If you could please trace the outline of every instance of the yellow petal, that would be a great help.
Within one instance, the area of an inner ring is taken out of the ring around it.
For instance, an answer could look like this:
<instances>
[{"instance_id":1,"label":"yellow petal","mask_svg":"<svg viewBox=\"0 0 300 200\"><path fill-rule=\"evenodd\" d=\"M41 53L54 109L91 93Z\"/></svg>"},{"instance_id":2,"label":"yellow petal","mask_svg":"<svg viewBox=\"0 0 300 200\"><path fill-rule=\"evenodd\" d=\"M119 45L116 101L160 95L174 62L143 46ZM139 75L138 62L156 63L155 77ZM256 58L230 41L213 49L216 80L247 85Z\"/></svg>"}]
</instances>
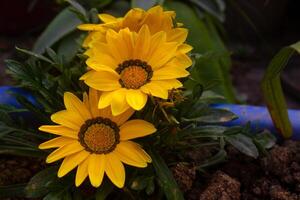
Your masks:
<instances>
[{"instance_id":1,"label":"yellow petal","mask_svg":"<svg viewBox=\"0 0 300 200\"><path fill-rule=\"evenodd\" d=\"M128 104L127 105L126 96L126 90L124 89L120 89L115 91L114 90L111 103L112 114L115 116L120 114L124 112L129 108L130 108Z\"/></svg>"},{"instance_id":2,"label":"yellow petal","mask_svg":"<svg viewBox=\"0 0 300 200\"><path fill-rule=\"evenodd\" d=\"M110 106L113 98L113 92L103 92L100 97L98 104L98 108L102 109L107 107Z\"/></svg>"},{"instance_id":3,"label":"yellow petal","mask_svg":"<svg viewBox=\"0 0 300 200\"><path fill-rule=\"evenodd\" d=\"M140 30L136 38L134 52L133 57L139 59L143 60L146 56L148 53L150 46L150 40L151 38L149 29L147 25L144 25Z\"/></svg>"},{"instance_id":4,"label":"yellow petal","mask_svg":"<svg viewBox=\"0 0 300 200\"><path fill-rule=\"evenodd\" d=\"M92 50L91 57L94 61L92 64L88 63L87 64L92 66L89 67L93 68L93 64L97 63L99 65L103 65L109 67L113 69L117 68L118 64L119 64L110 53L109 51L109 47L106 43L94 42L90 44L92 45L91 52ZM97 69L97 67L94 68ZM99 66L98 69L100 69ZM101 68L103 68L102 66Z\"/></svg>"},{"instance_id":5,"label":"yellow petal","mask_svg":"<svg viewBox=\"0 0 300 200\"><path fill-rule=\"evenodd\" d=\"M74 140L74 142L70 144L64 146L54 151L47 157L46 161L47 163L51 163L56 161L71 154L76 153L84 149L84 148L79 142Z\"/></svg>"},{"instance_id":6,"label":"yellow petal","mask_svg":"<svg viewBox=\"0 0 300 200\"><path fill-rule=\"evenodd\" d=\"M126 151L125 148L132 153L130 153L128 154L132 155L134 154L135 156L131 158L137 159L146 163L151 163L152 161L151 157L146 153L140 145L134 142L130 141L123 141L119 144L121 144L122 142L123 150Z\"/></svg>"},{"instance_id":7,"label":"yellow petal","mask_svg":"<svg viewBox=\"0 0 300 200\"><path fill-rule=\"evenodd\" d=\"M160 46L152 55L148 62L154 70L159 68L165 64L169 61L176 56L176 53L178 45L176 42L168 42L170 43L165 43Z\"/></svg>"},{"instance_id":8,"label":"yellow petal","mask_svg":"<svg viewBox=\"0 0 300 200\"><path fill-rule=\"evenodd\" d=\"M85 80L83 81L89 86L100 91L110 91L115 90L121 88L121 86L119 82L119 77L115 74L109 72L103 71L99 72L95 71L89 71L81 77L81 80Z\"/></svg>"},{"instance_id":9,"label":"yellow petal","mask_svg":"<svg viewBox=\"0 0 300 200\"><path fill-rule=\"evenodd\" d=\"M125 60L128 60L128 53L127 47L125 43L122 38L122 36L121 34L116 32L111 29L109 29L107 33L106 38L108 46L108 48L107 50L109 51L111 56L116 60L116 62L120 64L121 63Z\"/></svg>"},{"instance_id":10,"label":"yellow petal","mask_svg":"<svg viewBox=\"0 0 300 200\"><path fill-rule=\"evenodd\" d=\"M76 153L66 157L63 161L59 169L58 173L58 177L62 177L64 176L72 170L88 157L90 154L90 153L84 150L83 151Z\"/></svg>"},{"instance_id":11,"label":"yellow petal","mask_svg":"<svg viewBox=\"0 0 300 200\"><path fill-rule=\"evenodd\" d=\"M96 71L105 71L113 73L117 75L117 73L114 69L113 66L109 66L105 65L98 60L97 60L93 57L88 59L87 59L86 63L88 67L89 66L92 70L93 69Z\"/></svg>"},{"instance_id":12,"label":"yellow petal","mask_svg":"<svg viewBox=\"0 0 300 200\"><path fill-rule=\"evenodd\" d=\"M150 95L157 97L164 99L167 99L168 97L168 90L167 90L161 85L159 85L157 81L151 81L151 82L141 87L141 89L144 93L148 94L152 94Z\"/></svg>"},{"instance_id":13,"label":"yellow petal","mask_svg":"<svg viewBox=\"0 0 300 200\"><path fill-rule=\"evenodd\" d=\"M147 95L143 93L139 90L136 90L130 89L126 91L126 98L127 102L133 109L137 110L141 110L145 105L147 101Z\"/></svg>"},{"instance_id":14,"label":"yellow petal","mask_svg":"<svg viewBox=\"0 0 300 200\"><path fill-rule=\"evenodd\" d=\"M115 116L107 117L109 118L119 126L126 122L133 114L135 112L132 108L128 108L126 111L119 115Z\"/></svg>"},{"instance_id":15,"label":"yellow petal","mask_svg":"<svg viewBox=\"0 0 300 200\"><path fill-rule=\"evenodd\" d=\"M108 14L99 14L98 16L101 21L105 23L106 23L114 22L118 19L113 16Z\"/></svg>"},{"instance_id":16,"label":"yellow petal","mask_svg":"<svg viewBox=\"0 0 300 200\"><path fill-rule=\"evenodd\" d=\"M186 39L188 34L188 30L184 28L174 28L176 29L171 29L171 30L167 32L167 38L168 42L176 42L180 44L184 43L184 42Z\"/></svg>"},{"instance_id":17,"label":"yellow petal","mask_svg":"<svg viewBox=\"0 0 300 200\"><path fill-rule=\"evenodd\" d=\"M84 105L87 109L90 114L91 114L91 112L89 102L89 97L87 93L85 91L83 94L83 103Z\"/></svg>"},{"instance_id":18,"label":"yellow petal","mask_svg":"<svg viewBox=\"0 0 300 200\"><path fill-rule=\"evenodd\" d=\"M89 157L88 157L81 163L80 163L77 169L76 175L75 182L76 187L79 187L83 182L88 175L88 169Z\"/></svg>"},{"instance_id":19,"label":"yellow petal","mask_svg":"<svg viewBox=\"0 0 300 200\"><path fill-rule=\"evenodd\" d=\"M124 123L120 128L120 140L128 140L132 139L146 136L156 132L156 129L153 124L143 120L135 119L137 120L131 120Z\"/></svg>"},{"instance_id":20,"label":"yellow petal","mask_svg":"<svg viewBox=\"0 0 300 200\"><path fill-rule=\"evenodd\" d=\"M137 153L135 148L131 148L130 144L129 146L126 140L125 142L121 141L117 146L114 152L119 158L122 162L132 166L139 167L143 168L147 166L147 162L145 162L145 160L139 156L139 153Z\"/></svg>"},{"instance_id":21,"label":"yellow petal","mask_svg":"<svg viewBox=\"0 0 300 200\"><path fill-rule=\"evenodd\" d=\"M192 61L190 57L185 54L181 53L178 53L175 58L170 61L170 62L165 65L165 66L169 66L167 67L174 65L172 66L176 66L181 67L186 69L187 68L191 66L193 62Z\"/></svg>"},{"instance_id":22,"label":"yellow petal","mask_svg":"<svg viewBox=\"0 0 300 200\"><path fill-rule=\"evenodd\" d=\"M95 187L99 187L101 184L103 179L105 166L106 164L105 155L103 154L91 154L89 158L88 171L89 177L91 184Z\"/></svg>"},{"instance_id":23,"label":"yellow petal","mask_svg":"<svg viewBox=\"0 0 300 200\"><path fill-rule=\"evenodd\" d=\"M69 92L65 92L64 95L64 103L66 107L66 109L72 112L77 113L81 116L83 121L85 121L91 118L91 115L89 111L86 106L85 106L83 102L82 102L73 94Z\"/></svg>"},{"instance_id":24,"label":"yellow petal","mask_svg":"<svg viewBox=\"0 0 300 200\"><path fill-rule=\"evenodd\" d=\"M134 47L134 41L132 32L127 28L126 28L122 30L121 29L120 33L122 37L122 39L125 45L128 52L126 53L128 53L128 57L133 57Z\"/></svg>"},{"instance_id":25,"label":"yellow petal","mask_svg":"<svg viewBox=\"0 0 300 200\"><path fill-rule=\"evenodd\" d=\"M95 118L99 116L100 112L98 108L99 96L99 92L96 90L92 88L89 88L89 105L91 113L94 119Z\"/></svg>"},{"instance_id":26,"label":"yellow petal","mask_svg":"<svg viewBox=\"0 0 300 200\"><path fill-rule=\"evenodd\" d=\"M163 67L153 72L153 78L152 76L151 80L158 80L173 79L185 77L189 75L190 73L186 70L183 68L175 66L171 66L173 67Z\"/></svg>"},{"instance_id":27,"label":"yellow petal","mask_svg":"<svg viewBox=\"0 0 300 200\"><path fill-rule=\"evenodd\" d=\"M97 24L82 24L76 27L79 29L85 31L99 31L103 29L103 27L101 25Z\"/></svg>"},{"instance_id":28,"label":"yellow petal","mask_svg":"<svg viewBox=\"0 0 300 200\"><path fill-rule=\"evenodd\" d=\"M107 175L112 182L114 184L118 187L121 188L124 186L125 180L125 170L123 165L120 160L113 152L110 153L105 155L106 160L105 171Z\"/></svg>"},{"instance_id":29,"label":"yellow petal","mask_svg":"<svg viewBox=\"0 0 300 200\"><path fill-rule=\"evenodd\" d=\"M145 60L148 61L161 45L165 43L166 39L166 33L163 31L162 31L155 33L151 38L151 45L149 49L147 57L145 57Z\"/></svg>"},{"instance_id":30,"label":"yellow petal","mask_svg":"<svg viewBox=\"0 0 300 200\"><path fill-rule=\"evenodd\" d=\"M158 85L162 85L160 86L166 90L176 89L179 88L183 86L181 82L176 79L172 79L168 80L160 80L154 81L152 82Z\"/></svg>"},{"instance_id":31,"label":"yellow petal","mask_svg":"<svg viewBox=\"0 0 300 200\"><path fill-rule=\"evenodd\" d=\"M39 130L42 131L58 135L65 136L65 137L77 139L78 137L78 131L76 131L72 129L68 128L64 126L58 125L44 125L39 127Z\"/></svg>"},{"instance_id":32,"label":"yellow petal","mask_svg":"<svg viewBox=\"0 0 300 200\"><path fill-rule=\"evenodd\" d=\"M69 138L65 137L57 137L55 138L50 140L43 143L39 145L39 149L47 149L61 147L71 143L74 142L74 139Z\"/></svg>"},{"instance_id":33,"label":"yellow petal","mask_svg":"<svg viewBox=\"0 0 300 200\"><path fill-rule=\"evenodd\" d=\"M78 131L80 128L83 123L84 125L84 120L82 119L78 113L70 112L72 111L63 110L61 111L60 111L51 115L51 120L56 123L67 127L74 130Z\"/></svg>"},{"instance_id":34,"label":"yellow petal","mask_svg":"<svg viewBox=\"0 0 300 200\"><path fill-rule=\"evenodd\" d=\"M193 47L187 44L182 44L178 47L177 51L178 51L183 54L185 54L191 51L192 51Z\"/></svg>"}]
</instances>

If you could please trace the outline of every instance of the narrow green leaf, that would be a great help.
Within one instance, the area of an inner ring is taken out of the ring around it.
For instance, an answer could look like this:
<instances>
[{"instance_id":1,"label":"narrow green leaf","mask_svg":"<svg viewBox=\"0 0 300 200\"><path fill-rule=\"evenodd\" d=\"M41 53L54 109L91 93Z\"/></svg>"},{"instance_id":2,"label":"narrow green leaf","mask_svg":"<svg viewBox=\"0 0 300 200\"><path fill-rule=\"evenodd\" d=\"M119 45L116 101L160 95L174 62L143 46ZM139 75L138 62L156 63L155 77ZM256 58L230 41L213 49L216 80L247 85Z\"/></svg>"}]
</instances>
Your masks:
<instances>
[{"instance_id":1,"label":"narrow green leaf","mask_svg":"<svg viewBox=\"0 0 300 200\"><path fill-rule=\"evenodd\" d=\"M160 183L160 185L165 195L168 200L184 200L184 199L183 195L178 186L171 172L166 164L162 158L158 153L153 150L150 150L149 153L152 159L152 161L154 168L156 172L157 177Z\"/></svg>"},{"instance_id":2,"label":"narrow green leaf","mask_svg":"<svg viewBox=\"0 0 300 200\"><path fill-rule=\"evenodd\" d=\"M217 109L207 109L203 112L202 112L194 114L189 118L182 118L183 121L189 121L187 122L193 121L201 123L209 124L216 123L222 123L231 121L237 118L237 116L233 113L229 111L225 110Z\"/></svg>"},{"instance_id":3,"label":"narrow green leaf","mask_svg":"<svg viewBox=\"0 0 300 200\"><path fill-rule=\"evenodd\" d=\"M113 190L114 186L109 183L110 182L105 181L102 186L98 188L95 196L96 200L105 200L108 196Z\"/></svg>"},{"instance_id":4,"label":"narrow green leaf","mask_svg":"<svg viewBox=\"0 0 300 200\"><path fill-rule=\"evenodd\" d=\"M215 17L222 22L225 20L224 9L224 4L219 4L222 2L217 2L213 0L191 0L189 1L193 3L204 10ZM219 7L220 6L222 7Z\"/></svg>"},{"instance_id":5,"label":"narrow green leaf","mask_svg":"<svg viewBox=\"0 0 300 200\"><path fill-rule=\"evenodd\" d=\"M15 184L17 185L1 186L0 187L0 196L1 200L3 198L9 198L20 197L24 197L24 189L26 185L27 184Z\"/></svg>"},{"instance_id":6,"label":"narrow green leaf","mask_svg":"<svg viewBox=\"0 0 300 200\"><path fill-rule=\"evenodd\" d=\"M53 64L55 63L46 57L37 53L34 53L34 52L23 49L16 47L17 50L21 52L34 57L40 60L42 60L51 64Z\"/></svg>"},{"instance_id":7,"label":"narrow green leaf","mask_svg":"<svg viewBox=\"0 0 300 200\"><path fill-rule=\"evenodd\" d=\"M253 142L251 138L246 136L242 134L237 134L235 135L230 135L225 138L228 142L241 152L251 157L256 158L260 155L259 154L258 150L256 146Z\"/></svg>"},{"instance_id":8,"label":"narrow green leaf","mask_svg":"<svg viewBox=\"0 0 300 200\"><path fill-rule=\"evenodd\" d=\"M157 0L131 0L131 7L134 8L141 8L147 10L152 7L157 3Z\"/></svg>"},{"instance_id":9,"label":"narrow green leaf","mask_svg":"<svg viewBox=\"0 0 300 200\"><path fill-rule=\"evenodd\" d=\"M281 73L284 69L292 55L297 52L300 53L300 41L294 44L284 48L280 50L272 60L269 65L263 79L262 84L263 95L273 121L277 129L282 135L284 138L288 138L292 136L292 128L291 123L288 116L287 106L285 100L281 85L280 77Z\"/></svg>"},{"instance_id":10,"label":"narrow green leaf","mask_svg":"<svg viewBox=\"0 0 300 200\"><path fill-rule=\"evenodd\" d=\"M49 167L41 171L31 178L31 179L25 189L26 197L29 198L36 198L45 196L50 191L49 189L49 185L51 185L57 179L57 172L58 168L56 166L54 167Z\"/></svg>"},{"instance_id":11,"label":"narrow green leaf","mask_svg":"<svg viewBox=\"0 0 300 200\"><path fill-rule=\"evenodd\" d=\"M65 0L71 5L79 12L85 17L87 17L87 12L84 7L77 2L78 1L72 0Z\"/></svg>"},{"instance_id":12,"label":"narrow green leaf","mask_svg":"<svg viewBox=\"0 0 300 200\"><path fill-rule=\"evenodd\" d=\"M57 15L56 17L49 25L46 29L38 39L34 46L33 51L36 53L40 54L44 53L45 49L50 47L62 38L76 29L76 27L82 22L77 18L76 14L71 11L69 6L68 8L66 8Z\"/></svg>"},{"instance_id":13,"label":"narrow green leaf","mask_svg":"<svg viewBox=\"0 0 300 200\"><path fill-rule=\"evenodd\" d=\"M59 191L57 191L51 192L44 197L43 200L72 200L72 196L71 196L70 192L66 191L68 190L63 189Z\"/></svg>"},{"instance_id":14,"label":"narrow green leaf","mask_svg":"<svg viewBox=\"0 0 300 200\"><path fill-rule=\"evenodd\" d=\"M0 154L11 155L21 156L30 157L45 157L46 153L38 149L31 148L18 146L8 145L0 145Z\"/></svg>"},{"instance_id":15,"label":"narrow green leaf","mask_svg":"<svg viewBox=\"0 0 300 200\"><path fill-rule=\"evenodd\" d=\"M72 60L76 55L81 46L82 42L84 38L82 33L76 31L68 35L62 40L59 43L57 52L58 56L62 57L64 61L64 63L70 63Z\"/></svg>"},{"instance_id":16,"label":"narrow green leaf","mask_svg":"<svg viewBox=\"0 0 300 200\"><path fill-rule=\"evenodd\" d=\"M227 154L225 150L224 149L220 149L220 151L218 153L206 160L202 163L201 164L198 168L199 169L212 166L223 162L226 160Z\"/></svg>"}]
</instances>

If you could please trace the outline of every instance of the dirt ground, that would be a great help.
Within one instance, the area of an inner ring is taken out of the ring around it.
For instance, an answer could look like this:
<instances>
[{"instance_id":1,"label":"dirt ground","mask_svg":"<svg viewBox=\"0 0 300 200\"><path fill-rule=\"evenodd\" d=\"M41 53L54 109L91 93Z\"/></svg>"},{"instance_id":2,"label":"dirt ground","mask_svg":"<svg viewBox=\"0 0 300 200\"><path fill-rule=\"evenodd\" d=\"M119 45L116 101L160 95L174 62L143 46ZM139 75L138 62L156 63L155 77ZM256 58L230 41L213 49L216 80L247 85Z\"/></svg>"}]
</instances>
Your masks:
<instances>
[{"instance_id":1,"label":"dirt ground","mask_svg":"<svg viewBox=\"0 0 300 200\"><path fill-rule=\"evenodd\" d=\"M193 168L187 168L183 171L183 167L177 166L177 171L173 172L178 183L182 190L186 192L186 198L190 200L264 200L300 200L300 142L287 141L280 146L275 146L266 156L262 156L258 159L254 159L246 156L240 153L232 147L229 147L228 152L229 157L227 162L205 172L195 174L190 172ZM199 160L192 160L195 162L199 162ZM181 175L177 175L180 171ZM204 153L200 151L197 153Z\"/></svg>"}]
</instances>

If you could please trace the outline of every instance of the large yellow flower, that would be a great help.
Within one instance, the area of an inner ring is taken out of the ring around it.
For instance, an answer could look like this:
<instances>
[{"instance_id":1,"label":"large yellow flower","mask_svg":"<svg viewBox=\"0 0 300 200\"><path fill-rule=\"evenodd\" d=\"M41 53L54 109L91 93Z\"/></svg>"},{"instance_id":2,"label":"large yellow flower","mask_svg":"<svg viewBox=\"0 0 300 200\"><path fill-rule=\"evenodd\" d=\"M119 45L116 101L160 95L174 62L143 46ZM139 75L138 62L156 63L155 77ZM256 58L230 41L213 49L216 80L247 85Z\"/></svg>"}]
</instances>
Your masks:
<instances>
[{"instance_id":1,"label":"large yellow flower","mask_svg":"<svg viewBox=\"0 0 300 200\"><path fill-rule=\"evenodd\" d=\"M133 120L127 121L133 113L133 110L128 110L121 115L117 116L112 116L110 108L102 109L98 109L97 106L99 96L96 90L90 90L89 96L85 94L82 102L77 97L70 93L65 93L64 98L64 103L67 110L59 111L51 116L52 121L60 125L45 125L38 128L42 131L58 135L60 136L42 144L38 147L42 149L58 148L48 156L46 162L51 163L64 158L62 163L58 172L58 176L62 177L78 166L75 182L78 187L85 179L88 175L92 186L97 187L101 185L105 172L111 181L118 187L122 188L125 181L125 171L123 163L137 167L146 167L151 161L150 156L142 149L140 145L129 140L151 134L156 131L155 127L150 123L143 120Z\"/></svg>"},{"instance_id":2,"label":"large yellow flower","mask_svg":"<svg viewBox=\"0 0 300 200\"><path fill-rule=\"evenodd\" d=\"M171 42L167 41L167 34L163 30L152 35L147 25L145 25L137 32L132 32L127 28L116 32L112 30L107 31L105 42L95 42L92 47L86 53L89 57L86 63L92 69L80 78L89 86L103 92L100 98L99 104L99 108L104 108L111 105L113 115L117 115L124 112L130 107L136 110L141 110L145 105L147 101L148 95L150 95L164 99L168 99L168 91L174 88L178 88L182 86L181 82L176 78L186 77L190 73L185 69L191 65L193 61L184 53L187 53L185 49L180 49L178 42Z\"/></svg>"},{"instance_id":3,"label":"large yellow flower","mask_svg":"<svg viewBox=\"0 0 300 200\"><path fill-rule=\"evenodd\" d=\"M112 29L118 32L120 30L128 27L130 31L139 32L143 25L148 25L150 33L154 34L160 31L165 31L167 34L167 41L180 43L182 46L182 48L191 49L190 45L182 44L186 39L188 33L187 29L179 27L174 27L173 21L176 15L174 11L163 11L163 8L160 6L155 6L147 11L137 8L131 9L124 17L120 18L116 18L113 16L106 14L100 14L99 16L100 20L105 23L97 24L82 24L77 28L90 32L88 36L85 40L83 44L84 47L93 47L93 41L98 41L102 42L106 40L106 34L109 29Z\"/></svg>"}]
</instances>

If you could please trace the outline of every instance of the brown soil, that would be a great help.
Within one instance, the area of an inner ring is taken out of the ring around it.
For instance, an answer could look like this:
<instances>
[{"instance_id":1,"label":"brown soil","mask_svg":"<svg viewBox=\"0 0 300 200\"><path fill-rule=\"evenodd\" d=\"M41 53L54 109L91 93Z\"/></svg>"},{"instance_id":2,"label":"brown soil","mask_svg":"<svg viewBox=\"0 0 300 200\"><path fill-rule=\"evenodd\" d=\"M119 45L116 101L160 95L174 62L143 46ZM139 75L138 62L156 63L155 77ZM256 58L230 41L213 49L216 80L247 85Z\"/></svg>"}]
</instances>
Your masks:
<instances>
[{"instance_id":1,"label":"brown soil","mask_svg":"<svg viewBox=\"0 0 300 200\"><path fill-rule=\"evenodd\" d=\"M44 162L43 160L39 160L32 158L17 157L15 156L11 157L7 156L1 156L0 159L0 186L6 186L12 184L21 183L25 183L29 181L31 177L39 171L40 171Z\"/></svg>"},{"instance_id":2,"label":"brown soil","mask_svg":"<svg viewBox=\"0 0 300 200\"><path fill-rule=\"evenodd\" d=\"M186 192L186 199L192 200L196 199L205 200L269 200L300 200L300 142L287 141L281 146L275 146L265 157L261 157L258 159L253 159L242 154L230 147L229 149L229 161L220 166L217 166L216 171L211 171L207 173L198 173L197 180L193 182L193 187ZM175 179L179 182L179 186L183 186L179 179Z\"/></svg>"}]
</instances>

